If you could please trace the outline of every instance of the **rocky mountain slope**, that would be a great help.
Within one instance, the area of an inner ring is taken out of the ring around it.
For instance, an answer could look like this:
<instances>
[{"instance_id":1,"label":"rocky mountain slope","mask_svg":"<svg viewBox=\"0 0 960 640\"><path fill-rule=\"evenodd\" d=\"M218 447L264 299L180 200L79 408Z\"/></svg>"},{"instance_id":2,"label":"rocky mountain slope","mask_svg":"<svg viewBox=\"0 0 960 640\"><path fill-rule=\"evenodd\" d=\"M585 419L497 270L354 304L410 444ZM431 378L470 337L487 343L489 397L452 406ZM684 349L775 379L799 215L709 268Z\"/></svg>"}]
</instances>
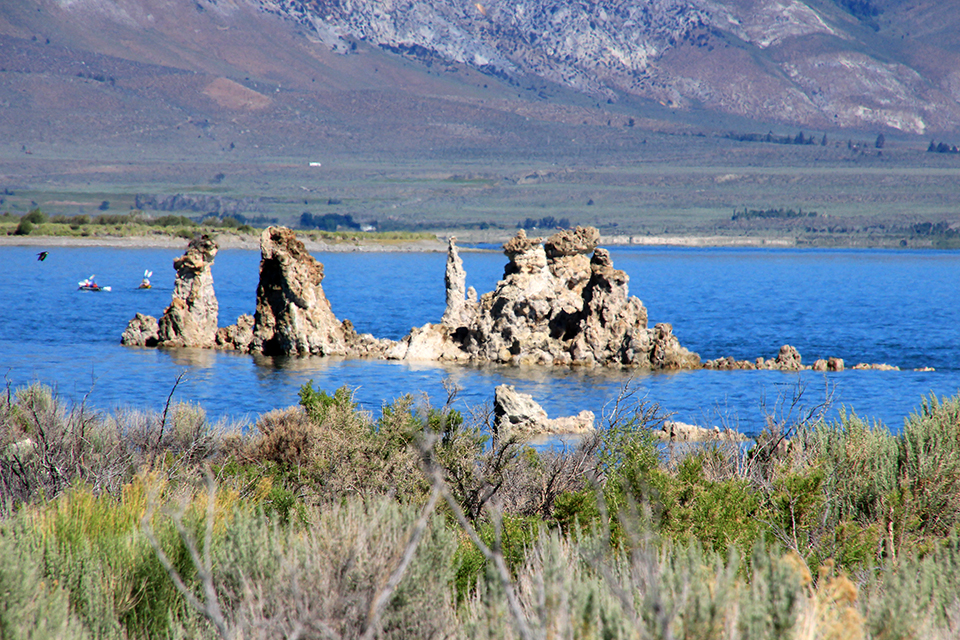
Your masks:
<instances>
[{"instance_id":1,"label":"rocky mountain slope","mask_svg":"<svg viewBox=\"0 0 960 640\"><path fill-rule=\"evenodd\" d=\"M349 54L351 38L372 43L419 58L452 60L516 80L532 76L612 102L624 96L643 96L675 109L703 108L760 120L770 120L810 127L885 127L918 134L954 129L960 121L960 62L955 34L960 26L960 8L953 2L878 0L549 0L454 2L448 0L254 0L266 11L296 18L334 50Z\"/></svg>"},{"instance_id":2,"label":"rocky mountain slope","mask_svg":"<svg viewBox=\"0 0 960 640\"><path fill-rule=\"evenodd\" d=\"M606 146L623 143L600 126L680 132L698 127L804 127L815 130L855 129L937 135L960 128L960 51L954 35L960 27L960 15L951 2L880 0L489 0L467 3L437 0L7 0L0 5L0 130L11 153L71 144L77 154L95 155L105 148L177 155L271 153L303 155L313 148L405 149L414 144L424 149L543 148L543 143ZM557 126L595 128L561 135Z\"/></svg>"}]
</instances>

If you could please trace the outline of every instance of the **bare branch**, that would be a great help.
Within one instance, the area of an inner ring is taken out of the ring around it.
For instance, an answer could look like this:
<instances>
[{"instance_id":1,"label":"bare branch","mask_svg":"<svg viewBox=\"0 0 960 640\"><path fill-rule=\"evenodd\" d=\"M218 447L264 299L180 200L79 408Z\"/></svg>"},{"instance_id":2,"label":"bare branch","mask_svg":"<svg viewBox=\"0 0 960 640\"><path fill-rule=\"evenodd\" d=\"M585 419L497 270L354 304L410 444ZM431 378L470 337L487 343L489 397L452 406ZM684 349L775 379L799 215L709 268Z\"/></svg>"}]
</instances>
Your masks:
<instances>
[{"instance_id":1,"label":"bare branch","mask_svg":"<svg viewBox=\"0 0 960 640\"><path fill-rule=\"evenodd\" d=\"M156 444L157 452L161 446L169 410L174 394L177 388L186 375L186 371L182 371L177 377L165 403Z\"/></svg>"},{"instance_id":2,"label":"bare branch","mask_svg":"<svg viewBox=\"0 0 960 640\"><path fill-rule=\"evenodd\" d=\"M440 495L439 490L435 485L428 501L410 532L409 537L399 563L372 602L366 628L362 636L363 640L372 640L379 630L381 614L398 586L415 554Z\"/></svg>"},{"instance_id":3,"label":"bare branch","mask_svg":"<svg viewBox=\"0 0 960 640\"><path fill-rule=\"evenodd\" d=\"M519 601L511 575L498 545L493 550L483 542L478 533L466 517L458 503L451 493L443 477L441 469L432 459L432 447L436 440L436 435L425 439L421 444L421 454L426 474L436 492L442 495L458 523L487 561L492 564L506 594L509 609L518 633L523 640L533 640L534 636ZM499 520L499 513L488 505L488 510L493 518Z\"/></svg>"},{"instance_id":4,"label":"bare branch","mask_svg":"<svg viewBox=\"0 0 960 640\"><path fill-rule=\"evenodd\" d=\"M154 549L159 561L189 605L206 618L214 625L220 637L225 640L233 640L236 636L235 632L230 628L222 612L213 579L211 554L212 534L214 523L216 489L211 472L207 469L204 481L208 490L204 537L204 548L202 554L198 550L193 536L184 525L180 514L171 515L173 522L184 544L187 548L200 580L203 593L202 602L184 582L179 573L163 550L154 532L151 520L155 512L156 496L152 494L148 502L147 509L141 521L142 528L149 542Z\"/></svg>"}]
</instances>

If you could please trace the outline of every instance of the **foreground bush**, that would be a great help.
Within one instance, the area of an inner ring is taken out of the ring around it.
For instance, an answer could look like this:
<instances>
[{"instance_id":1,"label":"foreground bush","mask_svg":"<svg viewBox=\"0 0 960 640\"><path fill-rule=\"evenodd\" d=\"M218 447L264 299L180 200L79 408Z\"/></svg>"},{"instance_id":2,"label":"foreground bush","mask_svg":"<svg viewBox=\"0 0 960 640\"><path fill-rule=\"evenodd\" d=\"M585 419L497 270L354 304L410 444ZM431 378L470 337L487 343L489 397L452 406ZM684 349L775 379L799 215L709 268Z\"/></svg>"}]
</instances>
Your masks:
<instances>
[{"instance_id":1,"label":"foreground bush","mask_svg":"<svg viewBox=\"0 0 960 640\"><path fill-rule=\"evenodd\" d=\"M661 447L649 430L664 418L655 407L640 403L610 417L603 429L571 450L538 452L513 441L489 442L488 415L466 418L456 411L407 396L385 406L377 419L359 410L346 388L328 394L307 384L300 392L301 405L264 414L250 430L210 424L200 408L172 403L159 415L125 410L110 416L63 404L49 388L37 385L0 396L0 637L177 638L181 637L798 638L952 638L960 632L960 398L924 400L899 435L846 413L835 424L818 420L772 425L750 450L737 446Z\"/></svg>"}]
</instances>

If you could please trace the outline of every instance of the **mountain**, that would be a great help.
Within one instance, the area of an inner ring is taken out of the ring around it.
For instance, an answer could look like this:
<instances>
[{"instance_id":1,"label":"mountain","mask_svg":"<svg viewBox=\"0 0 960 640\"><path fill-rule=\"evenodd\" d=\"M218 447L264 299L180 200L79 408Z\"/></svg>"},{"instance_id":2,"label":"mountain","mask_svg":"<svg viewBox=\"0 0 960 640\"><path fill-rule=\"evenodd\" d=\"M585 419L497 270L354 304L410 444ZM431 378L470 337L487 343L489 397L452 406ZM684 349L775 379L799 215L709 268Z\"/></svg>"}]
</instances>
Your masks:
<instances>
[{"instance_id":1,"label":"mountain","mask_svg":"<svg viewBox=\"0 0 960 640\"><path fill-rule=\"evenodd\" d=\"M417 144L510 145L524 141L532 125L609 123L675 131L698 127L782 126L822 130L853 129L934 136L958 131L960 115L960 15L955 3L926 0L490 0L475 2L430 0L6 0L0 7L0 127L11 144L56 142L97 147L110 144L155 145L166 148L302 148L304 139L361 147Z\"/></svg>"},{"instance_id":2,"label":"mountain","mask_svg":"<svg viewBox=\"0 0 960 640\"><path fill-rule=\"evenodd\" d=\"M960 7L954 2L883 0L587 0L483 0L479 2L452 2L448 0L259 0L263 9L297 17L333 49L346 52L351 37L426 59L452 60L513 79L531 75L612 102L624 96L640 96L680 110L696 107L755 119L816 128L844 127L865 128L884 127L917 134L955 129L960 121L960 62L955 35L960 27Z\"/></svg>"},{"instance_id":3,"label":"mountain","mask_svg":"<svg viewBox=\"0 0 960 640\"><path fill-rule=\"evenodd\" d=\"M897 224L956 222L956 153L926 153L932 139L950 152L960 140L960 16L956 0L620 0L287 0L2 0L0 9L0 207L17 215L37 206L56 215L126 210L179 201L191 215L242 210L245 216L289 220L329 214L404 228L449 228L563 219L604 228L604 233L663 232L729 220L731 211L811 211L863 219L865 229L881 214ZM851 228L829 220L824 233Z\"/></svg>"}]
</instances>

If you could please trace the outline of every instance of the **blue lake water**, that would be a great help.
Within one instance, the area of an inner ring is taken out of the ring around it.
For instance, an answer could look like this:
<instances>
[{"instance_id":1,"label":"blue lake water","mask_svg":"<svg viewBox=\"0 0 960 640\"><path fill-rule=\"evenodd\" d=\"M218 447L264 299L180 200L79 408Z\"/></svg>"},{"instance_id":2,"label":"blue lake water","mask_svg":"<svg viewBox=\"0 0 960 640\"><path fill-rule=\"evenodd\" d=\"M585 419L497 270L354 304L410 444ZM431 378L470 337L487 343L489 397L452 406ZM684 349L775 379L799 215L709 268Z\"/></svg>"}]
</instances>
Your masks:
<instances>
[{"instance_id":1,"label":"blue lake water","mask_svg":"<svg viewBox=\"0 0 960 640\"><path fill-rule=\"evenodd\" d=\"M600 415L627 383L678 420L705 425L731 425L751 434L763 427L765 413L802 386L805 409L832 397L832 416L842 407L898 430L926 395L950 396L960 392L960 252L832 250L629 248L611 250L615 265L630 275L630 291L645 303L651 323L670 322L681 343L706 359L730 355L744 359L775 356L782 343L795 346L808 364L819 357L839 356L850 366L858 362L884 362L902 367L901 372L849 371L834 373L731 372L705 371L662 373L593 369L481 367L315 358L271 358L217 351L125 348L118 343L126 324L138 311L159 317L170 301L174 276L172 262L182 249L52 248L45 262L35 260L39 247L0 247L0 373L13 389L37 381L53 386L62 398L111 412L119 407L161 410L178 376L184 374L174 399L200 404L211 419L252 423L260 413L297 403L297 390L308 381L329 392L344 385L354 389L357 400L372 413L402 395L426 393L438 405L445 400L445 378L461 386L460 409L491 404L495 385L506 382L531 395L554 417L590 409ZM444 308L444 254L400 253L316 253L325 266L324 289L338 318L350 318L359 332L397 339L414 327L439 320ZM222 327L254 309L260 252L221 249L212 268ZM482 293L493 289L507 260L500 252L462 254L469 284ZM77 291L77 282L92 274L112 291L97 293ZM152 290L136 289L145 268L154 271ZM934 372L912 371L929 365Z\"/></svg>"}]
</instances>

